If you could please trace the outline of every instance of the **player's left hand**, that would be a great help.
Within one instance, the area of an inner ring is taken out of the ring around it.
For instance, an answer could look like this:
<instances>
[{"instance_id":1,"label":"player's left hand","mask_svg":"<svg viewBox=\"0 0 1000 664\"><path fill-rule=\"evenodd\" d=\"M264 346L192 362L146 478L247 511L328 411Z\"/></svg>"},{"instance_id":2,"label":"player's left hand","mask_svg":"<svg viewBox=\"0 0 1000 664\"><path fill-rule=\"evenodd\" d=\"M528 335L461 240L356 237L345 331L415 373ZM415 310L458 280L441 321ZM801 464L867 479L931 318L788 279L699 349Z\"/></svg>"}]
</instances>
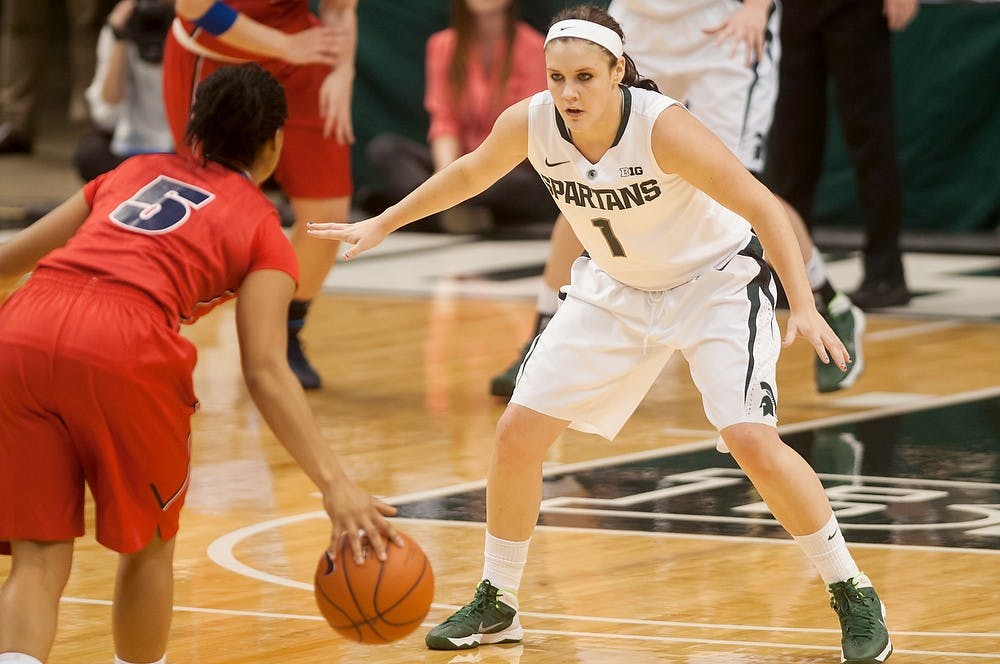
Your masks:
<instances>
[{"instance_id":1,"label":"player's left hand","mask_svg":"<svg viewBox=\"0 0 1000 664\"><path fill-rule=\"evenodd\" d=\"M762 59L768 16L767 11L745 2L741 7L730 16L728 20L713 28L702 29L707 34L716 34L715 44L720 46L731 40L730 51L730 57L735 57L741 44L745 45L745 63L748 67Z\"/></svg>"},{"instance_id":2,"label":"player's left hand","mask_svg":"<svg viewBox=\"0 0 1000 664\"><path fill-rule=\"evenodd\" d=\"M843 372L852 360L844 344L837 336L816 309L812 307L812 311L804 312L790 311L783 343L786 346L790 345L797 336L802 337L811 343L822 363L829 364L832 360Z\"/></svg>"},{"instance_id":3,"label":"player's left hand","mask_svg":"<svg viewBox=\"0 0 1000 664\"><path fill-rule=\"evenodd\" d=\"M351 108L354 72L353 68L345 65L334 69L324 80L319 93L319 109L320 115L324 122L323 133L326 138L333 134L340 145L352 145L355 139L352 122Z\"/></svg>"},{"instance_id":4,"label":"player's left hand","mask_svg":"<svg viewBox=\"0 0 1000 664\"><path fill-rule=\"evenodd\" d=\"M380 215L355 223L344 223L332 222L322 223L308 222L307 227L307 235L318 238L345 242L353 246L344 253L345 260L350 260L381 243L391 230L383 222Z\"/></svg>"}]
</instances>

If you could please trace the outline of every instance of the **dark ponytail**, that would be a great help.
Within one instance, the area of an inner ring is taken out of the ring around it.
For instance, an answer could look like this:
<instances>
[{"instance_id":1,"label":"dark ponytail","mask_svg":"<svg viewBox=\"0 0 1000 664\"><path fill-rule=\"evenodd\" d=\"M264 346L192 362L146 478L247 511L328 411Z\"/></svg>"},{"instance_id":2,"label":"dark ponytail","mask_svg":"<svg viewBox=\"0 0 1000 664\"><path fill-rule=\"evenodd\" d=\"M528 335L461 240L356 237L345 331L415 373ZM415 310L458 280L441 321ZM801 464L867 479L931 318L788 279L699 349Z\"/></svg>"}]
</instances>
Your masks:
<instances>
[{"instance_id":1,"label":"dark ponytail","mask_svg":"<svg viewBox=\"0 0 1000 664\"><path fill-rule=\"evenodd\" d=\"M562 10L554 17L549 27L560 21L571 19L577 19L592 22L612 30L625 40L624 32L618 22L603 9L592 5L581 5ZM658 91L658 87L654 81L640 75L632 58L627 53L623 55L625 68L622 84L632 87ZM608 56L612 67L616 64L617 60L613 53L600 46Z\"/></svg>"},{"instance_id":2,"label":"dark ponytail","mask_svg":"<svg viewBox=\"0 0 1000 664\"><path fill-rule=\"evenodd\" d=\"M271 75L258 65L252 64L222 67L210 75L197 87L185 138L186 143L205 161L212 161L237 170L248 170L260 151L284 124L287 116L287 108L283 88Z\"/></svg>"}]
</instances>

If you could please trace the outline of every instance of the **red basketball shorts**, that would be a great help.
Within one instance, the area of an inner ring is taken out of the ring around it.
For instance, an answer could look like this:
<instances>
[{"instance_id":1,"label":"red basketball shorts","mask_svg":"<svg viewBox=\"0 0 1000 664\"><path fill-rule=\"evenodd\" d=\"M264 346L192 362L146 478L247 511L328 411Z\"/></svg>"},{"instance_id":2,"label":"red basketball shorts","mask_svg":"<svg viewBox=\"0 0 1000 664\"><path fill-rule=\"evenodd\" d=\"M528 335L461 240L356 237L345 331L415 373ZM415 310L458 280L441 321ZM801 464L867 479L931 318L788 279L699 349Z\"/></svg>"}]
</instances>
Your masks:
<instances>
[{"instance_id":1,"label":"red basketball shorts","mask_svg":"<svg viewBox=\"0 0 1000 664\"><path fill-rule=\"evenodd\" d=\"M285 91L288 111L283 148L275 174L275 179L289 198L333 198L350 196L352 192L350 146L339 144L333 136L323 137L323 120L319 114L319 90L330 68L319 65L298 66L272 60L259 63L281 83ZM225 63L191 53L179 44L173 34L168 34L163 63L163 94L167 118L178 152L186 151L183 141L193 96L197 84Z\"/></svg>"},{"instance_id":2,"label":"red basketball shorts","mask_svg":"<svg viewBox=\"0 0 1000 664\"><path fill-rule=\"evenodd\" d=\"M72 539L84 533L84 481L89 485L96 507L97 541L121 554L143 550L157 531L165 541L175 536L189 478L191 416L198 407L191 380L197 352L192 344L172 329L163 310L138 290L86 277L40 271L0 308L0 545L17 540L59 541Z\"/></svg>"}]
</instances>

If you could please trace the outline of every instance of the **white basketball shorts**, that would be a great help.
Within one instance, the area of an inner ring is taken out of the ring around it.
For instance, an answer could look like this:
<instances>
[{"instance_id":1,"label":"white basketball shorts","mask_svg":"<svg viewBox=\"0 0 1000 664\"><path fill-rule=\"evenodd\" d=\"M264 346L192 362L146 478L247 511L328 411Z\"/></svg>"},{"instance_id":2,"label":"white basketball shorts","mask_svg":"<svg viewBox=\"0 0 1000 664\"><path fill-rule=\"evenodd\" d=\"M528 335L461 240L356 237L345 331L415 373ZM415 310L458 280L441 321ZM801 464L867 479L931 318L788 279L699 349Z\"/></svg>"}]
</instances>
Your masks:
<instances>
[{"instance_id":1,"label":"white basketball shorts","mask_svg":"<svg viewBox=\"0 0 1000 664\"><path fill-rule=\"evenodd\" d=\"M614 279L587 257L581 257L573 264L571 285L566 289L567 297L523 361L511 402L571 423L571 428L613 439L638 406L675 350L679 350L688 362L694 383L701 393L705 414L717 430L739 423L760 423L776 426L777 390L775 376L781 341L774 311L776 288L769 268L763 261L756 236L745 249L686 284L664 291L637 290Z\"/></svg>"},{"instance_id":2,"label":"white basketball shorts","mask_svg":"<svg viewBox=\"0 0 1000 664\"><path fill-rule=\"evenodd\" d=\"M635 61L640 74L655 81L661 92L683 103L696 117L719 137L750 171L760 173L763 169L767 135L771 125L778 86L780 4L770 15L763 57L755 64L747 66L745 51L742 43L731 56L732 43L715 44L716 35L703 32L723 23L742 6L738 0L707 0L689 3L689 11L665 10L662 16L640 14L628 9L623 2L612 2L609 12L620 22L626 36L625 50Z\"/></svg>"}]
</instances>

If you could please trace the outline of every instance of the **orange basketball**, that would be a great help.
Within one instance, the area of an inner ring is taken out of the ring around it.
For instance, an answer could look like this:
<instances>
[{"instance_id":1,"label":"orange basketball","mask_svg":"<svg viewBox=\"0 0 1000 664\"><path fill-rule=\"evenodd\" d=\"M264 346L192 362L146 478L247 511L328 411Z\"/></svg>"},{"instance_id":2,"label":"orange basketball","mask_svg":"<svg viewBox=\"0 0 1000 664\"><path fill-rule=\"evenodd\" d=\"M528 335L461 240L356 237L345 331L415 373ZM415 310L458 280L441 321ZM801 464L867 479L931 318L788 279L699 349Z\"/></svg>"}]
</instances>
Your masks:
<instances>
[{"instance_id":1,"label":"orange basketball","mask_svg":"<svg viewBox=\"0 0 1000 664\"><path fill-rule=\"evenodd\" d=\"M387 548L387 559L383 562L378 560L371 549L366 549L367 554L363 563L358 566L346 538L341 544L335 561L325 551L318 563L314 579L315 598L320 611L332 628L342 635L357 642L373 644L393 642L406 636L420 625L428 613L434 595L434 582L432 568L423 550L410 538L400 532L405 544L402 548L390 542Z\"/></svg>"}]
</instances>

